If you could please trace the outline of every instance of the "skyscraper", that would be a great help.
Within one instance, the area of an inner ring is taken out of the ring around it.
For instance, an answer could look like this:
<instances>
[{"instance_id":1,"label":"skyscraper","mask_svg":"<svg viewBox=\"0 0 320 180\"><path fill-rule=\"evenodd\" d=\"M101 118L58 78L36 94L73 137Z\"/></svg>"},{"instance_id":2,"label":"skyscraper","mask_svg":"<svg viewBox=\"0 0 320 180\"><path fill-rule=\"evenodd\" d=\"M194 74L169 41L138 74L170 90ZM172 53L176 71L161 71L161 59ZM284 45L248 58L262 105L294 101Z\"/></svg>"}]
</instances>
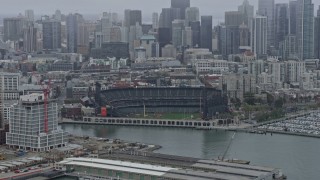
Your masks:
<instances>
[{"instance_id":1,"label":"skyscraper","mask_svg":"<svg viewBox=\"0 0 320 180\"><path fill-rule=\"evenodd\" d=\"M267 53L267 37L268 32L267 25L267 19L269 19L265 16L261 16L257 15L253 20L251 39L251 46L252 50L258 58L263 55L266 55Z\"/></svg>"},{"instance_id":2,"label":"skyscraper","mask_svg":"<svg viewBox=\"0 0 320 180\"><path fill-rule=\"evenodd\" d=\"M4 18L3 22L4 28L4 41L9 41L7 40L15 41L20 40L18 39L23 38L23 30L25 26L25 19L21 17L16 17L18 18Z\"/></svg>"},{"instance_id":3,"label":"skyscraper","mask_svg":"<svg viewBox=\"0 0 320 180\"><path fill-rule=\"evenodd\" d=\"M172 21L176 19L181 19L180 10L179 8L163 8L161 13L159 23L159 27L164 28L170 28L171 31L172 25Z\"/></svg>"},{"instance_id":4,"label":"skyscraper","mask_svg":"<svg viewBox=\"0 0 320 180\"><path fill-rule=\"evenodd\" d=\"M238 6L238 11L243 13L244 15L244 22L248 27L251 31L252 25L252 20L254 16L254 6L250 5L248 0L244 0L242 5Z\"/></svg>"},{"instance_id":5,"label":"skyscraper","mask_svg":"<svg viewBox=\"0 0 320 180\"><path fill-rule=\"evenodd\" d=\"M243 24L239 26L239 32L240 40L240 44L238 45L243 46L250 46L250 30L247 25L243 23Z\"/></svg>"},{"instance_id":6,"label":"skyscraper","mask_svg":"<svg viewBox=\"0 0 320 180\"><path fill-rule=\"evenodd\" d=\"M34 11L30 9L29 10L25 10L25 17L26 17L28 21L32 21L33 23L34 19Z\"/></svg>"},{"instance_id":7,"label":"skyscraper","mask_svg":"<svg viewBox=\"0 0 320 180\"><path fill-rule=\"evenodd\" d=\"M174 47L178 48L182 46L183 35L184 25L185 22L182 20L177 19L172 22L172 43Z\"/></svg>"},{"instance_id":8,"label":"skyscraper","mask_svg":"<svg viewBox=\"0 0 320 180\"><path fill-rule=\"evenodd\" d=\"M123 26L129 28L130 26L130 12L131 10L130 9L126 9L124 12Z\"/></svg>"},{"instance_id":9,"label":"skyscraper","mask_svg":"<svg viewBox=\"0 0 320 180\"><path fill-rule=\"evenodd\" d=\"M61 21L62 19L62 15L60 10L56 10L55 12L54 19L58 21Z\"/></svg>"},{"instance_id":10,"label":"skyscraper","mask_svg":"<svg viewBox=\"0 0 320 180\"><path fill-rule=\"evenodd\" d=\"M187 8L190 7L190 0L171 0L171 8L179 8L180 10L180 15L181 19L183 19L184 21L185 17L185 13Z\"/></svg>"},{"instance_id":11,"label":"skyscraper","mask_svg":"<svg viewBox=\"0 0 320 180\"><path fill-rule=\"evenodd\" d=\"M201 16L201 31L200 40L201 48L206 48L212 51L212 16Z\"/></svg>"},{"instance_id":12,"label":"skyscraper","mask_svg":"<svg viewBox=\"0 0 320 180\"><path fill-rule=\"evenodd\" d=\"M180 19L180 9L178 8L163 8L161 14L160 13L159 26L161 28L168 28L169 30L169 34L166 35L169 36L170 39L172 39L172 22L176 19ZM160 47L161 49L162 45L160 42Z\"/></svg>"},{"instance_id":13,"label":"skyscraper","mask_svg":"<svg viewBox=\"0 0 320 180\"><path fill-rule=\"evenodd\" d=\"M268 21L267 24L268 31L267 34L267 45L269 49L272 46L274 46L274 23L274 7L275 5L274 0L259 0L258 3L258 15L262 16L266 16Z\"/></svg>"},{"instance_id":14,"label":"skyscraper","mask_svg":"<svg viewBox=\"0 0 320 180\"><path fill-rule=\"evenodd\" d=\"M23 41L24 51L29 53L34 52L37 50L37 28L34 27L34 23L31 21L29 21L24 29L24 39Z\"/></svg>"},{"instance_id":15,"label":"skyscraper","mask_svg":"<svg viewBox=\"0 0 320 180\"><path fill-rule=\"evenodd\" d=\"M296 35L296 30L297 28L296 24L297 20L297 1L290 1L289 4L289 34L294 35Z\"/></svg>"},{"instance_id":16,"label":"skyscraper","mask_svg":"<svg viewBox=\"0 0 320 180\"><path fill-rule=\"evenodd\" d=\"M154 12L152 15L152 28L154 29L158 29L159 27L159 17L158 13Z\"/></svg>"},{"instance_id":17,"label":"skyscraper","mask_svg":"<svg viewBox=\"0 0 320 180\"><path fill-rule=\"evenodd\" d=\"M320 59L320 5L319 8L317 12L317 16L316 16L314 21L315 25L314 24L315 28L314 34L315 38L314 36L315 44L314 42L315 46L314 44L315 48L314 46L315 53L314 51L315 57L313 58Z\"/></svg>"},{"instance_id":18,"label":"skyscraper","mask_svg":"<svg viewBox=\"0 0 320 180\"><path fill-rule=\"evenodd\" d=\"M285 41L280 42L279 47L279 54L282 58L282 60L286 60L295 59L297 58L297 52L296 47L297 49L296 42L296 36L294 35L287 35L284 40Z\"/></svg>"},{"instance_id":19,"label":"skyscraper","mask_svg":"<svg viewBox=\"0 0 320 180\"><path fill-rule=\"evenodd\" d=\"M43 41L43 49L56 50L61 48L61 23L60 21L52 20L45 20L47 21L42 21Z\"/></svg>"},{"instance_id":20,"label":"skyscraper","mask_svg":"<svg viewBox=\"0 0 320 180\"><path fill-rule=\"evenodd\" d=\"M193 47L192 36L193 36L191 27L185 27L185 29L183 31L183 40L182 45L186 47Z\"/></svg>"},{"instance_id":21,"label":"skyscraper","mask_svg":"<svg viewBox=\"0 0 320 180\"><path fill-rule=\"evenodd\" d=\"M89 51L89 31L90 25L89 23L81 22L78 24L78 28L77 47L77 52L83 55L87 55Z\"/></svg>"},{"instance_id":22,"label":"skyscraper","mask_svg":"<svg viewBox=\"0 0 320 180\"><path fill-rule=\"evenodd\" d=\"M199 12L199 8L197 7L189 7L191 8L187 8L185 14L186 26L190 26L190 22L194 21L198 21L200 20L199 17L200 19L199 15L200 17Z\"/></svg>"},{"instance_id":23,"label":"skyscraper","mask_svg":"<svg viewBox=\"0 0 320 180\"><path fill-rule=\"evenodd\" d=\"M298 0L297 3L297 24L296 22L297 28L296 32L297 40L297 48L298 56L299 60L312 59L314 55L314 5L311 0Z\"/></svg>"},{"instance_id":24,"label":"skyscraper","mask_svg":"<svg viewBox=\"0 0 320 180\"><path fill-rule=\"evenodd\" d=\"M79 23L84 21L82 15L78 14L69 14L67 17L67 51L70 53L75 53L77 52L78 38L78 31L79 33L78 27Z\"/></svg>"},{"instance_id":25,"label":"skyscraper","mask_svg":"<svg viewBox=\"0 0 320 180\"><path fill-rule=\"evenodd\" d=\"M238 11L229 11L225 12L225 25L228 26L238 26L242 24L245 20L244 15L242 12Z\"/></svg>"},{"instance_id":26,"label":"skyscraper","mask_svg":"<svg viewBox=\"0 0 320 180\"><path fill-rule=\"evenodd\" d=\"M192 32L192 43L193 47L199 47L200 45L200 34L201 28L200 21L193 21L188 24L190 25Z\"/></svg>"},{"instance_id":27,"label":"skyscraper","mask_svg":"<svg viewBox=\"0 0 320 180\"><path fill-rule=\"evenodd\" d=\"M101 21L101 31L103 38L103 42L110 42L111 36L110 38L111 33L112 23L110 16L105 15L105 16L102 17L100 23Z\"/></svg>"},{"instance_id":28,"label":"skyscraper","mask_svg":"<svg viewBox=\"0 0 320 180\"><path fill-rule=\"evenodd\" d=\"M139 26L140 25L142 24L142 14L141 10L130 10L129 14L130 18L129 16L129 23L130 21L129 25L131 26L135 26L138 21Z\"/></svg>"},{"instance_id":29,"label":"skyscraper","mask_svg":"<svg viewBox=\"0 0 320 180\"><path fill-rule=\"evenodd\" d=\"M226 26L221 24L216 26L215 25L214 30L215 31L217 38L217 48L218 52L224 56L227 56L227 46L226 48L227 41L226 43L227 39L226 37L227 35L226 30Z\"/></svg>"},{"instance_id":30,"label":"skyscraper","mask_svg":"<svg viewBox=\"0 0 320 180\"><path fill-rule=\"evenodd\" d=\"M240 41L240 35L239 26L226 26L226 54L223 54L225 58L229 57L227 56L233 54L237 54L239 53Z\"/></svg>"},{"instance_id":31,"label":"skyscraper","mask_svg":"<svg viewBox=\"0 0 320 180\"><path fill-rule=\"evenodd\" d=\"M289 19L288 4L283 3L281 4L276 4L275 13L275 46L278 50L279 46L279 43L285 39L285 36L287 36L289 32Z\"/></svg>"},{"instance_id":32,"label":"skyscraper","mask_svg":"<svg viewBox=\"0 0 320 180\"><path fill-rule=\"evenodd\" d=\"M158 40L160 48L160 55L161 53L162 47L163 47L168 44L169 44L171 40L171 36L168 36L168 34L171 34L171 29L169 28L161 28L161 26L158 30Z\"/></svg>"}]
</instances>

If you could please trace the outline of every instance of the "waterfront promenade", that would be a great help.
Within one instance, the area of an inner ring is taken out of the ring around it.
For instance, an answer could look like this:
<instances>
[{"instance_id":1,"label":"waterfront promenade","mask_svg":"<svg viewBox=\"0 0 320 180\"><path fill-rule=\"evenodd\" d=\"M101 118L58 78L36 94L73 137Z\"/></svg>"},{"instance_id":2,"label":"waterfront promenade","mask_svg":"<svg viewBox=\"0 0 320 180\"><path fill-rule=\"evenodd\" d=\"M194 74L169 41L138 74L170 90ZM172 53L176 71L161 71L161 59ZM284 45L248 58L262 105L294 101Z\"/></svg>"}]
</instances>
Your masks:
<instances>
[{"instance_id":1,"label":"waterfront promenade","mask_svg":"<svg viewBox=\"0 0 320 180\"><path fill-rule=\"evenodd\" d=\"M290 135L320 138L320 135L308 134L293 132L273 130L271 129L264 129L258 128L262 126L266 126L269 124L281 122L292 119L309 115L313 113L320 113L320 110L315 110L311 111L303 111L295 113L287 114L286 117L265 122L254 124L249 124L241 122L240 124L217 125L218 120L211 120L207 121L203 120L181 120L159 119L135 118L131 118L99 117L85 117L81 120L76 121L71 119L62 119L59 124L73 124L96 125L106 125L129 126L134 126L157 127L161 127L184 128L188 128L200 130L219 130L232 131L252 133L266 134L267 133L274 133Z\"/></svg>"},{"instance_id":2,"label":"waterfront promenade","mask_svg":"<svg viewBox=\"0 0 320 180\"><path fill-rule=\"evenodd\" d=\"M232 124L228 125L220 126L217 125L217 121L212 120L208 121L202 120L180 120L158 119L152 119L124 118L101 117L84 117L83 120L77 121L69 119L62 119L59 124L74 124L97 125L113 125L132 126L136 126L159 127L163 127L186 128L191 128L201 130L223 130L242 129L246 129L250 127L252 125L243 123L238 125Z\"/></svg>"}]
</instances>

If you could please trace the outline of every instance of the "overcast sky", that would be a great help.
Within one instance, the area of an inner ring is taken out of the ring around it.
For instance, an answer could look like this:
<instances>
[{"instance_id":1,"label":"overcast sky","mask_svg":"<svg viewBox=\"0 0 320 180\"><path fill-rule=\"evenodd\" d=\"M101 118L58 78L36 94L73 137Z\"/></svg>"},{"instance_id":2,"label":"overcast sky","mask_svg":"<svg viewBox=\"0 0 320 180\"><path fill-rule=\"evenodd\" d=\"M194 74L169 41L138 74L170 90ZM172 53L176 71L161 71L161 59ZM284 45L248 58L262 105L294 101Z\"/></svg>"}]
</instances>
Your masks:
<instances>
[{"instance_id":1,"label":"overcast sky","mask_svg":"<svg viewBox=\"0 0 320 180\"><path fill-rule=\"evenodd\" d=\"M0 14L13 14L24 13L24 9L33 9L36 15L53 14L57 8L59 9L65 14L77 12L83 14L100 14L105 11L112 12L118 12L120 16L122 16L124 9L137 9L142 10L143 15L144 19L148 19L152 12L161 12L161 8L170 7L170 0L0 0ZM236 10L238 5L242 4L243 0L191 0L191 6L195 6L200 8L200 13L203 15L213 15L214 19L223 19L225 11ZM320 3L320 0L313 0L315 6L317 10ZM255 5L255 11L257 7L257 0L249 0L251 4ZM276 0L276 3L289 2L289 0Z\"/></svg>"}]
</instances>

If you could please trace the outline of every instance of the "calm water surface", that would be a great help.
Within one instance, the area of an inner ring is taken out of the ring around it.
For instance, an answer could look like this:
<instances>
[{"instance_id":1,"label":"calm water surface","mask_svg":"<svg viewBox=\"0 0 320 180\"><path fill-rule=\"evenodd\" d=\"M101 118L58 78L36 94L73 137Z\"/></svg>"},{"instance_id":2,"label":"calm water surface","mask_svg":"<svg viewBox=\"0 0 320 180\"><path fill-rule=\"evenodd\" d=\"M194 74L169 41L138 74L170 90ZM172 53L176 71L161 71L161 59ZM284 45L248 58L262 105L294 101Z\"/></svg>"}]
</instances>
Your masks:
<instances>
[{"instance_id":1,"label":"calm water surface","mask_svg":"<svg viewBox=\"0 0 320 180\"><path fill-rule=\"evenodd\" d=\"M263 135L244 133L237 133L233 141L227 154L227 158L236 158L251 161L251 164L281 168L290 180L320 180L320 139L294 136L284 135ZM62 128L68 132L75 135L109 138L117 138L133 142L141 142L161 145L162 149L156 151L160 153L210 159L222 156L234 132L216 131L203 131L188 129L164 128L129 127L111 126L83 125L63 125Z\"/></svg>"}]
</instances>

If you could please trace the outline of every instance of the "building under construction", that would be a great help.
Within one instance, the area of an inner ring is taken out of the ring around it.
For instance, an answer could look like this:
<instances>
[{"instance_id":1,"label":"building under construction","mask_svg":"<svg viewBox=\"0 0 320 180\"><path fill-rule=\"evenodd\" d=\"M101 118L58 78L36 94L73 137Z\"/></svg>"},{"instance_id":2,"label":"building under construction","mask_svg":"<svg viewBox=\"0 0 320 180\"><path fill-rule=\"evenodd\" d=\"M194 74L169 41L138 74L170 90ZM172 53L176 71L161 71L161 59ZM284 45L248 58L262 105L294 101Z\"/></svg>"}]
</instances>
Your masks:
<instances>
[{"instance_id":1,"label":"building under construction","mask_svg":"<svg viewBox=\"0 0 320 180\"><path fill-rule=\"evenodd\" d=\"M29 94L31 95L21 96L18 104L13 105L10 111L9 130L7 134L6 142L10 147L32 151L46 151L58 147L62 147L68 142L67 135L63 130L58 127L58 105L53 102L46 102L43 94Z\"/></svg>"}]
</instances>

